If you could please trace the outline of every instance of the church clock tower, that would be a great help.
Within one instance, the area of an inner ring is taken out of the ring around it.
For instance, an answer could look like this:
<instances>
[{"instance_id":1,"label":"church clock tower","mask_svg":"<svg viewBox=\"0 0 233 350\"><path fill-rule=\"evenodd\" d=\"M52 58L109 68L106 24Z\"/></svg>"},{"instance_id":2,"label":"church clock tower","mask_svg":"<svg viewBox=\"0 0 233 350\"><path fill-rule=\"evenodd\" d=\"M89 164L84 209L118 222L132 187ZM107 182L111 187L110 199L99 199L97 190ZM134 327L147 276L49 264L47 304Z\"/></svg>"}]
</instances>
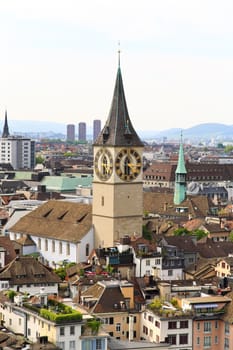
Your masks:
<instances>
[{"instance_id":1,"label":"church clock tower","mask_svg":"<svg viewBox=\"0 0 233 350\"><path fill-rule=\"evenodd\" d=\"M142 175L142 162L143 144L134 129L129 116L125 96L119 59L117 74L112 102L108 118L104 127L97 138L94 143L94 169L93 192L93 221L95 236L95 247L110 247L114 245L114 242L125 235L131 235L135 233L141 236L142 232L143 200Z\"/></svg>"}]
</instances>

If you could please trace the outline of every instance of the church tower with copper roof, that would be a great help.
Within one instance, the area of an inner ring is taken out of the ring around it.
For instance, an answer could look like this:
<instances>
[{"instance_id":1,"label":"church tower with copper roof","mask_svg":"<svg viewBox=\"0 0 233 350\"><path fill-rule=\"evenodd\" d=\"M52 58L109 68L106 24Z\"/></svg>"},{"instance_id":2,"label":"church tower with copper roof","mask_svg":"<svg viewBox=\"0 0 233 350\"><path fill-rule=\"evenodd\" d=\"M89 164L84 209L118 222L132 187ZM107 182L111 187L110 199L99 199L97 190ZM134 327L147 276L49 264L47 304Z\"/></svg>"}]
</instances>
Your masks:
<instances>
[{"instance_id":1,"label":"church tower with copper roof","mask_svg":"<svg viewBox=\"0 0 233 350\"><path fill-rule=\"evenodd\" d=\"M142 236L143 198L142 175L142 164L143 144L136 132L129 117L124 90L119 55L119 61L114 91L109 115L104 127L100 133L93 146L94 150L94 169L93 192L93 221L95 241L95 247L110 247L123 236L136 234Z\"/></svg>"}]
</instances>

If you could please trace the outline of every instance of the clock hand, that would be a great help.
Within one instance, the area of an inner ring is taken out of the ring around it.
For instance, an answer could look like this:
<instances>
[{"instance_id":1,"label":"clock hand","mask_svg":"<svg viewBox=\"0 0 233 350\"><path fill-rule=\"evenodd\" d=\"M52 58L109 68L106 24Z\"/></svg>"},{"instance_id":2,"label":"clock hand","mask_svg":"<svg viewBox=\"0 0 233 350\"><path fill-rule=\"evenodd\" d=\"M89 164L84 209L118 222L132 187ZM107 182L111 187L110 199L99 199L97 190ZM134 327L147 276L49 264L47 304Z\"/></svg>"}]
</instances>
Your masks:
<instances>
[{"instance_id":1,"label":"clock hand","mask_svg":"<svg viewBox=\"0 0 233 350\"><path fill-rule=\"evenodd\" d=\"M136 167L137 169L137 165L132 163L128 163L128 165L134 173L135 172L137 171Z\"/></svg>"}]
</instances>

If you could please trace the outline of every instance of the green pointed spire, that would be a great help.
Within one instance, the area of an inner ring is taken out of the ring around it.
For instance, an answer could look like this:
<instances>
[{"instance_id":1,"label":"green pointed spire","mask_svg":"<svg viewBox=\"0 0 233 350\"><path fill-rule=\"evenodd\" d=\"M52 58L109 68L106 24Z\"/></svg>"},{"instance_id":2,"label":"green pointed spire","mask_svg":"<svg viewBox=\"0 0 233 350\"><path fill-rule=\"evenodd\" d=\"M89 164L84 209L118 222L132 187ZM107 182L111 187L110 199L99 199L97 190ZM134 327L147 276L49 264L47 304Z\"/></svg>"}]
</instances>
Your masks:
<instances>
[{"instance_id":1,"label":"green pointed spire","mask_svg":"<svg viewBox=\"0 0 233 350\"><path fill-rule=\"evenodd\" d=\"M185 199L186 195L186 177L187 171L185 165L184 153L183 148L182 135L182 131L181 133L181 140L180 145L178 162L175 174L175 181L174 200L174 204L178 205Z\"/></svg>"},{"instance_id":2,"label":"green pointed spire","mask_svg":"<svg viewBox=\"0 0 233 350\"><path fill-rule=\"evenodd\" d=\"M182 135L182 131L181 133L181 140L180 144L179 153L178 162L176 170L176 174L187 174L186 168L185 166L184 153L183 148Z\"/></svg>"}]
</instances>

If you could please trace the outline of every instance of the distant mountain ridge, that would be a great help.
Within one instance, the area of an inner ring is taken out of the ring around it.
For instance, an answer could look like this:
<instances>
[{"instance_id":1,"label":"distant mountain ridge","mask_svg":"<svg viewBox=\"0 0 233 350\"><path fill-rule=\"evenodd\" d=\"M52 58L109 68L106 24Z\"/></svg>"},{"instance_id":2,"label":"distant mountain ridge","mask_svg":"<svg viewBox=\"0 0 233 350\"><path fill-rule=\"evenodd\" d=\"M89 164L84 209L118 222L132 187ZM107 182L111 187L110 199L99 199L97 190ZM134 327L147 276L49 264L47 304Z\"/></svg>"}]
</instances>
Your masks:
<instances>
[{"instance_id":1,"label":"distant mountain ridge","mask_svg":"<svg viewBox=\"0 0 233 350\"><path fill-rule=\"evenodd\" d=\"M173 128L160 131L152 130L138 130L138 133L142 139L161 139L165 137L168 139L180 139L181 131L182 131L184 139L209 139L216 138L220 140L228 139L233 139L233 125L228 125L220 123L202 123L187 129L177 128ZM66 124L62 123L43 121L21 120L8 120L9 129L11 134L30 134L34 135L39 134L58 135L65 137L66 135ZM92 127L87 126L87 134L92 136ZM3 120L0 124L0 130L4 129L3 128ZM76 133L78 132L78 128L76 126Z\"/></svg>"}]
</instances>

